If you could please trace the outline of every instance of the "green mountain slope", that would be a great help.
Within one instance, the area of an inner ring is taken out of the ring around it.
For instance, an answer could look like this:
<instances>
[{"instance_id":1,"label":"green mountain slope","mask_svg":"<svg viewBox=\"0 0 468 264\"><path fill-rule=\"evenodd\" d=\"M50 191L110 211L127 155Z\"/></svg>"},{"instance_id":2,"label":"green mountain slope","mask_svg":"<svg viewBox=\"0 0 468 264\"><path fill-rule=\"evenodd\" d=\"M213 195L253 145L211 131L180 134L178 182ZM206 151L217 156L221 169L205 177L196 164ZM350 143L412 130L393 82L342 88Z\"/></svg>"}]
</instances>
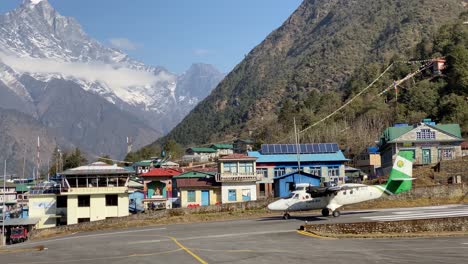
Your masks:
<instances>
[{"instance_id":1,"label":"green mountain slope","mask_svg":"<svg viewBox=\"0 0 468 264\"><path fill-rule=\"evenodd\" d=\"M336 0L323 1L305 0L301 5L282 26L273 32L259 45L252 50L245 58L218 86L209 97L204 100L175 128L165 137L149 146L153 147L173 139L182 145L199 144L246 136L251 131L258 140L272 142L280 140L291 131L292 116L298 116L299 127L303 128L336 109L346 98L365 86L394 58L418 58L422 55L414 48L424 39L431 39L433 34L442 24L455 21L467 5L467 1L451 0L440 1L432 0L389 1L377 0L362 0L358 1ZM345 116L339 116L346 122L338 124L331 119L326 129L333 130L335 135L356 121L361 109L357 109L355 113ZM374 98L363 98L369 100L367 108L376 108L375 115L387 111L388 106L381 104ZM398 66L393 72L392 77L402 75L412 67ZM310 141L318 141L326 138L312 134L304 136ZM366 126L376 120L367 121L363 119L362 130L365 134ZM383 125L392 121L392 116L379 121ZM369 129L380 130L380 125Z\"/></svg>"}]
</instances>

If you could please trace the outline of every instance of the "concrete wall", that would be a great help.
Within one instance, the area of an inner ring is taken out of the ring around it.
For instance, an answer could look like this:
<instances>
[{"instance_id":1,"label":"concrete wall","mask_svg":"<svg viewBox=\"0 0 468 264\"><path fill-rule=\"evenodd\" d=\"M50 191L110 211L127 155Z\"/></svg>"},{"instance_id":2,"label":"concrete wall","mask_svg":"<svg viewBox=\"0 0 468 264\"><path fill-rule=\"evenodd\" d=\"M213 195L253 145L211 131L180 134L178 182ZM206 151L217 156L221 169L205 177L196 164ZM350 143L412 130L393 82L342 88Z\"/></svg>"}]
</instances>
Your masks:
<instances>
[{"instance_id":1,"label":"concrete wall","mask_svg":"<svg viewBox=\"0 0 468 264\"><path fill-rule=\"evenodd\" d=\"M256 183L254 182L242 182L240 183L223 183L221 187L222 199L221 198L222 203L242 202L242 191L245 190L250 190L251 200L252 201L258 200L257 199L257 192ZM236 190L236 201L229 201L228 196L229 190L233 190L232 189Z\"/></svg>"},{"instance_id":2,"label":"concrete wall","mask_svg":"<svg viewBox=\"0 0 468 264\"><path fill-rule=\"evenodd\" d=\"M78 218L90 218L90 221L94 221L103 220L109 217L120 217L129 215L129 199L126 193L118 194L118 206L106 206L106 194L90 194L90 207L78 207L78 195L69 195L67 202L67 224L78 224Z\"/></svg>"},{"instance_id":3,"label":"concrete wall","mask_svg":"<svg viewBox=\"0 0 468 264\"><path fill-rule=\"evenodd\" d=\"M45 228L54 227L56 224L56 219L55 217L57 213L56 202L56 197L55 193L50 195L31 195L29 198L29 218L39 218L41 219L37 225L37 228Z\"/></svg>"}]
</instances>

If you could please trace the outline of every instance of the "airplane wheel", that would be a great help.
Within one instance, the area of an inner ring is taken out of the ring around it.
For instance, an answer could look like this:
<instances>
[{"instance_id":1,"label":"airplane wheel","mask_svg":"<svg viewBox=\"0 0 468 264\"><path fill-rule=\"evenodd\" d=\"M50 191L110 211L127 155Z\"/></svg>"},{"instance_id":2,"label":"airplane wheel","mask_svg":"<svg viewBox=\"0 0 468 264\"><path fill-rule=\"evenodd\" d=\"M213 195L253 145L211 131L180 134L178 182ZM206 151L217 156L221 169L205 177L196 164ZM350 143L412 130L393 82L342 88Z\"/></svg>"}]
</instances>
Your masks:
<instances>
[{"instance_id":1,"label":"airplane wheel","mask_svg":"<svg viewBox=\"0 0 468 264\"><path fill-rule=\"evenodd\" d=\"M336 210L337 211L333 211L332 215L334 216L332 217L339 217L340 216L340 212Z\"/></svg>"},{"instance_id":2,"label":"airplane wheel","mask_svg":"<svg viewBox=\"0 0 468 264\"><path fill-rule=\"evenodd\" d=\"M329 216L329 209L328 208L324 208L323 210L322 208L322 215L325 217Z\"/></svg>"},{"instance_id":3,"label":"airplane wheel","mask_svg":"<svg viewBox=\"0 0 468 264\"><path fill-rule=\"evenodd\" d=\"M290 215L287 213L286 212L283 216L283 219L286 220L290 219Z\"/></svg>"}]
</instances>

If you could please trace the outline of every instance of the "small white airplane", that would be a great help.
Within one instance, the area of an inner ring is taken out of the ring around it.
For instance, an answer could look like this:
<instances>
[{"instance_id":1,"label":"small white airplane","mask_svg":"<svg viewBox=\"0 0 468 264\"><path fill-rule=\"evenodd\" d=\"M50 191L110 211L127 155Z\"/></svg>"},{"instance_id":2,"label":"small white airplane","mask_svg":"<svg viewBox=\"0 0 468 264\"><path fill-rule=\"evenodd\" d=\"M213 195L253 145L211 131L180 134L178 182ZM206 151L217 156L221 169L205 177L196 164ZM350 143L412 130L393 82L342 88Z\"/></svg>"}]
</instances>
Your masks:
<instances>
[{"instance_id":1,"label":"small white airplane","mask_svg":"<svg viewBox=\"0 0 468 264\"><path fill-rule=\"evenodd\" d=\"M268 205L268 209L274 211L284 211L283 219L290 219L289 212L300 211L304 211L322 209L322 216L329 216L331 210L334 217L340 216L340 211L336 210L345 205L354 204L376 199L385 196L392 195L407 191L412 188L412 176L413 152L409 151L400 151L395 161L386 184L380 185L346 184L338 186L326 187L321 188L297 183L295 192L294 190L290 197L278 200Z\"/></svg>"}]
</instances>

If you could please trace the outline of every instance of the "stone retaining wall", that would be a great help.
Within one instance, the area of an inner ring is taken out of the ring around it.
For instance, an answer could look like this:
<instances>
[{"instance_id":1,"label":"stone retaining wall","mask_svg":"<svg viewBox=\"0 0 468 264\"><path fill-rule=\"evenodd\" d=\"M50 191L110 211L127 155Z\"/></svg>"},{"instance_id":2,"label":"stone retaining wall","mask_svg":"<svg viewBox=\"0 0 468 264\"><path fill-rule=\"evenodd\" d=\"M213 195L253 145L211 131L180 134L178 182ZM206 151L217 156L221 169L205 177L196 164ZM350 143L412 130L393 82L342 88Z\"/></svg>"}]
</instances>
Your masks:
<instances>
[{"instance_id":1,"label":"stone retaining wall","mask_svg":"<svg viewBox=\"0 0 468 264\"><path fill-rule=\"evenodd\" d=\"M400 233L444 232L468 232L468 217L455 217L451 218L423 219L398 221L372 222L344 223L340 224L313 224L305 225L302 227L305 231L314 232L325 235L330 234L334 235L341 234L357 234L355 235L369 234Z\"/></svg>"}]
</instances>

